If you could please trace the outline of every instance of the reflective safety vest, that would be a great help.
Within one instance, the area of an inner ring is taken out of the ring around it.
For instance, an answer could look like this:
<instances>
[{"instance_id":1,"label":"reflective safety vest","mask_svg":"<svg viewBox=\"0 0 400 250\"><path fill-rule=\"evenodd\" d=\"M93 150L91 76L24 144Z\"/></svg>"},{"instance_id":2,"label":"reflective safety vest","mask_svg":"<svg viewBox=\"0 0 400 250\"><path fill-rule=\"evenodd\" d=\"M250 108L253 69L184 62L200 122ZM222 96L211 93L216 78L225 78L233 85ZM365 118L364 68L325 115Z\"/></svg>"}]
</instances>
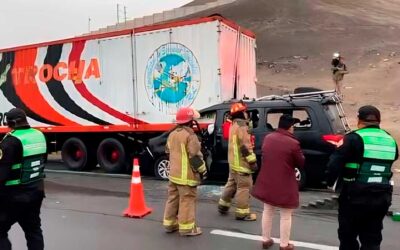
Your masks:
<instances>
[{"instance_id":1,"label":"reflective safety vest","mask_svg":"<svg viewBox=\"0 0 400 250\"><path fill-rule=\"evenodd\" d=\"M15 130L8 135L13 136L18 139L22 143L23 151L23 158L21 163L18 163L11 166L11 172L9 177L5 184L7 186L15 186L22 185L38 181L44 178L44 167L45 155L47 152L47 147L46 140L42 132L32 128L27 129Z\"/></svg>"},{"instance_id":2,"label":"reflective safety vest","mask_svg":"<svg viewBox=\"0 0 400 250\"><path fill-rule=\"evenodd\" d=\"M248 132L248 126L246 125L244 120L235 120L232 124L230 130L229 142L228 149L228 159L231 170L241 173L250 174L254 172L250 167L250 163L254 163L257 161L256 156L253 151L251 141L251 136ZM246 156L243 155L241 149L242 146L245 146L247 149L249 154Z\"/></svg>"},{"instance_id":3,"label":"reflective safety vest","mask_svg":"<svg viewBox=\"0 0 400 250\"><path fill-rule=\"evenodd\" d=\"M397 149L395 140L386 132L378 128L366 128L355 131L362 138L364 146L363 163L348 163L345 165L346 171L343 180L347 182L372 183L390 184L390 179L392 175L391 168L396 156L396 149Z\"/></svg>"}]
</instances>

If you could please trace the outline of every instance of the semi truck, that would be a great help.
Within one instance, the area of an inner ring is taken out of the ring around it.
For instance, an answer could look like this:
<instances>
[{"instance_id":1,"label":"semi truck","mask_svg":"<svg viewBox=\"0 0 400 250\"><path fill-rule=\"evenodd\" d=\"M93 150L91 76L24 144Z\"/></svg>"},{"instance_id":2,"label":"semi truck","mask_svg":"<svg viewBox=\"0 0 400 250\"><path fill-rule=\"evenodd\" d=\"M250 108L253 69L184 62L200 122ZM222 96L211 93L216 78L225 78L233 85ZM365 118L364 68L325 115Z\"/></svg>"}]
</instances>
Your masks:
<instances>
[{"instance_id":1,"label":"semi truck","mask_svg":"<svg viewBox=\"0 0 400 250\"><path fill-rule=\"evenodd\" d=\"M48 144L49 153L60 152L64 164L71 170L87 170L99 166L108 172L120 172L129 169L132 157L142 150L146 141L174 127L174 116L179 107L188 106L200 109L235 98L256 98L256 46L254 33L221 16L215 15L207 17L176 21L99 34L95 34L36 44L4 49L0 49L0 139L10 130L4 125L5 113L15 107L23 109L26 113L31 126L40 130L45 134Z\"/></svg>"}]
</instances>

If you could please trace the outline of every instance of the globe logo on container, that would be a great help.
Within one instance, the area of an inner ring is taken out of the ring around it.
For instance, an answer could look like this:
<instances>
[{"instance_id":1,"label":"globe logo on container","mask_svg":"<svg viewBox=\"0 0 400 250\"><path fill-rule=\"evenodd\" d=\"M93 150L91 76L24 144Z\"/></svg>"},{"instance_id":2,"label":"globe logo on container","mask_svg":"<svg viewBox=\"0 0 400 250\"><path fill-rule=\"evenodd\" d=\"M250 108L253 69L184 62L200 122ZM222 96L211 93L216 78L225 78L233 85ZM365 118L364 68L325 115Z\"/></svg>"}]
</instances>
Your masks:
<instances>
[{"instance_id":1,"label":"globe logo on container","mask_svg":"<svg viewBox=\"0 0 400 250\"><path fill-rule=\"evenodd\" d=\"M149 59L146 67L145 78L145 86L149 100L158 110L163 112L173 114L181 107L190 106L194 101L198 93L200 86L200 69L197 60L191 51L184 45L177 43L169 43L161 46L155 51Z\"/></svg>"}]
</instances>

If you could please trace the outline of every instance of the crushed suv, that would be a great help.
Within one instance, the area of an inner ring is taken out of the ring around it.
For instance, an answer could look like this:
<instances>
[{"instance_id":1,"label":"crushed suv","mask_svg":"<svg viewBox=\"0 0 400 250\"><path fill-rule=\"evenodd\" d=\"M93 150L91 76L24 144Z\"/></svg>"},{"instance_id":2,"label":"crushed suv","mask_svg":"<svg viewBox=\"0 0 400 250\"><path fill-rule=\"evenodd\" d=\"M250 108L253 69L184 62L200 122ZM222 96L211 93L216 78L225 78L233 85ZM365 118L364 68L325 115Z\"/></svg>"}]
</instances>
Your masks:
<instances>
[{"instance_id":1,"label":"crushed suv","mask_svg":"<svg viewBox=\"0 0 400 250\"><path fill-rule=\"evenodd\" d=\"M261 148L264 137L275 130L278 126L279 117L283 114L289 114L301 120L296 124L293 132L300 142L306 161L304 169L296 169L296 175L300 188L307 186L312 187L320 187L324 179L324 174L329 157L336 147L334 143L341 139L346 132L350 131L340 100L334 91L318 91L305 93L291 94L279 96L275 95L267 96L252 100L245 100L248 110L256 154L259 164L261 160ZM223 125L228 117L232 102L225 102L207 108L200 111L201 116L200 120L210 124L207 130L201 132L203 152L211 177L227 179L229 170L227 156L228 142L223 136ZM165 143L169 133L168 132L150 140L148 146L148 150L155 160L154 171L156 177L168 179L169 164L168 159L164 152Z\"/></svg>"}]
</instances>

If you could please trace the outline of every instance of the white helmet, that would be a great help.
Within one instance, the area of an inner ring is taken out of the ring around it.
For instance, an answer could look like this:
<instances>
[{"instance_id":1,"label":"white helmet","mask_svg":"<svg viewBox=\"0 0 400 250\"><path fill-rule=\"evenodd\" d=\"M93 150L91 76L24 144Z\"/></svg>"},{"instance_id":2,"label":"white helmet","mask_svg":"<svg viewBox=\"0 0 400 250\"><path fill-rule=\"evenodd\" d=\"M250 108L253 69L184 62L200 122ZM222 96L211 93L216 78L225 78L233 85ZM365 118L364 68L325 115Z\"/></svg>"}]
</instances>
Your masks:
<instances>
[{"instance_id":1,"label":"white helmet","mask_svg":"<svg viewBox=\"0 0 400 250\"><path fill-rule=\"evenodd\" d=\"M333 59L339 59L340 55L340 53L339 52L335 52L334 54L333 52Z\"/></svg>"}]
</instances>

